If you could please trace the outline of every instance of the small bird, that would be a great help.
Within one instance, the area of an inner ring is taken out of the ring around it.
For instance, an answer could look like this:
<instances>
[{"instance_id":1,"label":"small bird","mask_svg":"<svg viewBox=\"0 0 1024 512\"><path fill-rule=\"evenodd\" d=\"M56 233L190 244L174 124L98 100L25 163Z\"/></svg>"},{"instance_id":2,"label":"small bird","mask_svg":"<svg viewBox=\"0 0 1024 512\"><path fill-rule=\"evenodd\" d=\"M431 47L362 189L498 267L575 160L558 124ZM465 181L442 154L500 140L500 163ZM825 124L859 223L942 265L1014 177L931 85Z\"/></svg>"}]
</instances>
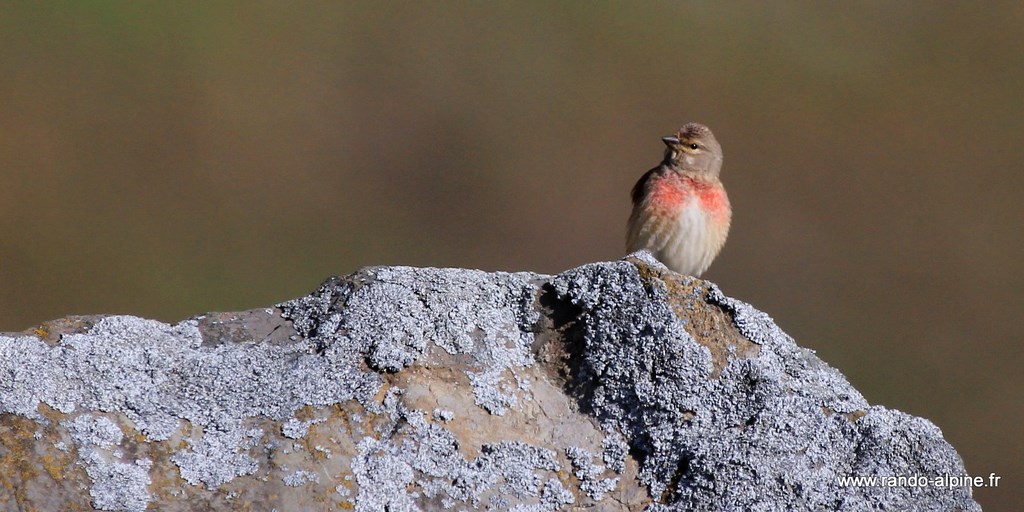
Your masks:
<instances>
[{"instance_id":1,"label":"small bird","mask_svg":"<svg viewBox=\"0 0 1024 512\"><path fill-rule=\"evenodd\" d=\"M646 249L673 271L697 277L706 271L725 243L731 222L731 205L719 176L723 160L722 149L709 128L699 123L688 123L674 135L661 138L667 147L661 164L646 172L631 190L633 208L628 222L627 247L629 252Z\"/></svg>"}]
</instances>

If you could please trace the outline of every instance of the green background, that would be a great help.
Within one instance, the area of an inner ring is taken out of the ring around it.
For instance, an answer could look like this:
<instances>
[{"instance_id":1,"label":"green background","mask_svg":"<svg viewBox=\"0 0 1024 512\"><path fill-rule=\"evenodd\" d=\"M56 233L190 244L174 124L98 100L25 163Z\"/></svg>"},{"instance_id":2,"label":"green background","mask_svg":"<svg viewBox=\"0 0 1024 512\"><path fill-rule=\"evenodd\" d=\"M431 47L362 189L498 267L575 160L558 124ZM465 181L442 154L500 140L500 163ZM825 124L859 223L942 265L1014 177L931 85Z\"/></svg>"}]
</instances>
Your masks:
<instances>
[{"instance_id":1,"label":"green background","mask_svg":"<svg viewBox=\"0 0 1024 512\"><path fill-rule=\"evenodd\" d=\"M706 277L773 316L783 329L845 374L870 402L930 418L960 452L971 475L1001 474L1001 487L974 490L986 510L1011 510L1024 500L1021 319L1024 262L1024 3L945 2L785 3L781 2L263 3L79 2L6 3L0 22L0 330L16 331L69 314L128 313L172 322L202 311L230 311L265 306L307 293L329 276L380 263L554 273L585 263L622 257L629 188L662 154L661 138L689 120L709 124L725 149L723 176L735 209L730 240Z\"/></svg>"}]
</instances>

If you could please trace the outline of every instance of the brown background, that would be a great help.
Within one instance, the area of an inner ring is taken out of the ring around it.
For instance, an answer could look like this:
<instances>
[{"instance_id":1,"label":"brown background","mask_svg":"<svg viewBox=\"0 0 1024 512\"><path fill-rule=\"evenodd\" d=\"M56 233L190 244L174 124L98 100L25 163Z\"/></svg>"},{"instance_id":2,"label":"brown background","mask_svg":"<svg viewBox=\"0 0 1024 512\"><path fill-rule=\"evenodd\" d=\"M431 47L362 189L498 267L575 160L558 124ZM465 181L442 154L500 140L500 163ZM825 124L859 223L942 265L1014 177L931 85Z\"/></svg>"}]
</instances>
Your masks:
<instances>
[{"instance_id":1,"label":"brown background","mask_svg":"<svg viewBox=\"0 0 1024 512\"><path fill-rule=\"evenodd\" d=\"M190 3L186 9L163 2L25 2L0 12L0 328L15 331L68 314L127 313L172 321L206 310L238 310L267 305L309 292L324 278L375 263L557 272L586 262L621 258L629 187L661 157L661 138L688 120L710 124L726 150L723 174L735 209L732 236L707 278L772 315L785 330L848 376L871 402L930 418L961 453L971 475L1000 474L1001 487L974 491L986 510L1009 510L1024 501L1021 329L1024 193L1024 7L1019 3L860 2L855 4L761 3L447 3L440 7L413 3Z\"/></svg>"}]
</instances>

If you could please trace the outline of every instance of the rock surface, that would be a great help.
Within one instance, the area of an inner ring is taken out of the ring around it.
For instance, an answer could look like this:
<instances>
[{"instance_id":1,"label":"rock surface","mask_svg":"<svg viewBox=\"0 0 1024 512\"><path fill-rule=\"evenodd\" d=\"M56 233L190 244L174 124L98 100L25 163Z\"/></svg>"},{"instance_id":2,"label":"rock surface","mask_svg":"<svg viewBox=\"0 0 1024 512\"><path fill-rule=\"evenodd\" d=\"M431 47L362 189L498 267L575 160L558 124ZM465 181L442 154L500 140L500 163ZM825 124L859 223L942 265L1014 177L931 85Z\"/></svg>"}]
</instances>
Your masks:
<instances>
[{"instance_id":1,"label":"rock surface","mask_svg":"<svg viewBox=\"0 0 1024 512\"><path fill-rule=\"evenodd\" d=\"M867 403L842 375L796 344L764 314L723 294L711 283L674 274L639 252L623 261L587 265L555 276L448 269L379 267L328 280L314 294L262 310L204 315L173 325L126 316L68 318L0 338L0 510L390 510L507 510L536 512L588 508L600 510L980 510L968 488L927 486L843 486L838 479L849 476L964 475L961 459L931 422Z\"/></svg>"}]
</instances>

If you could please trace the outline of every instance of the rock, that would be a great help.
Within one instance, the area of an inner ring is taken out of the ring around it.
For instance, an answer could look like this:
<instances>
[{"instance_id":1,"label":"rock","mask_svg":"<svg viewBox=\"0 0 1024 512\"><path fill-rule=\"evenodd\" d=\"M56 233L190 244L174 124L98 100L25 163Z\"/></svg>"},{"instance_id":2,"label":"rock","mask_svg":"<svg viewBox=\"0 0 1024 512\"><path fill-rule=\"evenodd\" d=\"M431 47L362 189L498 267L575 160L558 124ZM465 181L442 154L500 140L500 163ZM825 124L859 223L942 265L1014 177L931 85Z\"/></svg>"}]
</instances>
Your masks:
<instances>
[{"instance_id":1,"label":"rock","mask_svg":"<svg viewBox=\"0 0 1024 512\"><path fill-rule=\"evenodd\" d=\"M0 508L7 510L281 510L507 510L534 512L584 508L603 510L979 510L968 487L843 485L841 478L964 475L962 460L931 422L867 403L842 375L785 335L767 315L725 295L712 283L674 274L640 252L622 261L588 265L556 275L380 266L326 281L315 293L268 309L203 315L174 325L127 316L69 317L20 334L0 336Z\"/></svg>"}]
</instances>

